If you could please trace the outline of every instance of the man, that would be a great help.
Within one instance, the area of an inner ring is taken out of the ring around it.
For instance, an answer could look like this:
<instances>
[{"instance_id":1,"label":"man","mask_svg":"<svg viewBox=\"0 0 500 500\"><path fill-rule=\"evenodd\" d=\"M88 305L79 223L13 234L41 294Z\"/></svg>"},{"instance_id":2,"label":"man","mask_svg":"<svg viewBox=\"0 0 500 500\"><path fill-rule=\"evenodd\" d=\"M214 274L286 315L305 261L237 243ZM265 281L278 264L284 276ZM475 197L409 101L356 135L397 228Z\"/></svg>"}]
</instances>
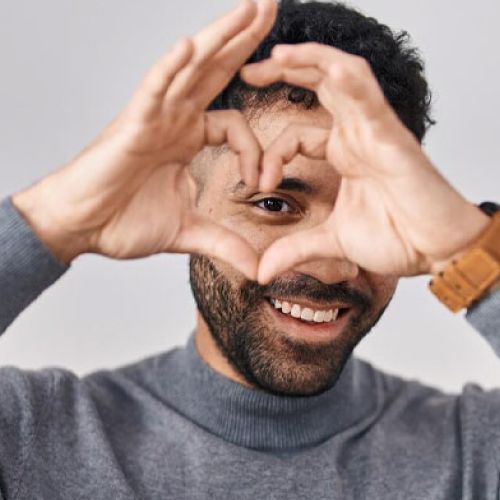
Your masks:
<instances>
[{"instance_id":1,"label":"man","mask_svg":"<svg viewBox=\"0 0 500 500\"><path fill-rule=\"evenodd\" d=\"M191 282L198 308L197 329L186 346L117 370L97 372L81 379L64 370L24 371L8 367L0 370L0 497L10 498L190 498L495 498L499 491L500 393L469 386L456 396L387 375L351 356L354 347L378 320L389 303L400 276L435 274L432 291L452 308L469 307L467 317L500 353L499 219L492 204L480 208L466 201L439 173L419 146L430 121L428 91L419 59L404 40L379 23L341 5L284 1L277 16L274 0L247 1L191 39L183 40L148 72L128 106L94 142L64 168L3 202L0 214L0 321L2 332L28 304L64 273L79 254L92 252L120 259L137 258L162 252L191 252ZM250 64L233 77L253 53Z\"/></svg>"}]
</instances>

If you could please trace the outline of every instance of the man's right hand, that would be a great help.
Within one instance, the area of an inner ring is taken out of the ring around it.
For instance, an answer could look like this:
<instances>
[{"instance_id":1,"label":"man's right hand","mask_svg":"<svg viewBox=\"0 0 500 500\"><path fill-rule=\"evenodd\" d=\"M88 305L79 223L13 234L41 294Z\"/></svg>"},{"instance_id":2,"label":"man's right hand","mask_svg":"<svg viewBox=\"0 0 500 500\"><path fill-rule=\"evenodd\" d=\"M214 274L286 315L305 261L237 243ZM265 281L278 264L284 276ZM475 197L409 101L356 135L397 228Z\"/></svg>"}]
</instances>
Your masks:
<instances>
[{"instance_id":1,"label":"man's right hand","mask_svg":"<svg viewBox=\"0 0 500 500\"><path fill-rule=\"evenodd\" d=\"M253 248L243 238L195 213L193 209L194 185L186 167L204 146L226 144L239 155L242 179L249 185L258 186L261 149L244 117L237 111L205 112L206 107L227 84L267 34L275 20L276 5L274 0L260 0L257 6L252 0L245 0L240 6L192 38L182 40L150 69L126 108L101 134L97 139L68 164L28 189L13 196L12 201L57 259L67 263L82 253L93 252L119 259L138 258L163 252L202 253L226 261L250 278L256 278L258 258Z\"/></svg>"}]
</instances>

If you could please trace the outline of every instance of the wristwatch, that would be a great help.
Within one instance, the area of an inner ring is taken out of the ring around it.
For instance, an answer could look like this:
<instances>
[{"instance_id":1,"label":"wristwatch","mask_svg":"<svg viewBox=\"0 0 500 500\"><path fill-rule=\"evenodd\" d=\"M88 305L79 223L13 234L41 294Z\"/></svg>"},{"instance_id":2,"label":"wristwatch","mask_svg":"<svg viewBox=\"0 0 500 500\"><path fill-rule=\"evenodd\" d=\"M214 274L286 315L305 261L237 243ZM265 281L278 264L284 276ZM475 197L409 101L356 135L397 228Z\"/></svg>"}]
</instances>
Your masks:
<instances>
[{"instance_id":1,"label":"wristwatch","mask_svg":"<svg viewBox=\"0 0 500 500\"><path fill-rule=\"evenodd\" d=\"M491 222L481 236L466 250L464 254L432 279L428 286L433 294L453 312L457 312L464 308L468 308L485 294L491 286L495 284L500 278L500 205L492 202L484 202L479 205L480 209L492 218Z\"/></svg>"}]
</instances>

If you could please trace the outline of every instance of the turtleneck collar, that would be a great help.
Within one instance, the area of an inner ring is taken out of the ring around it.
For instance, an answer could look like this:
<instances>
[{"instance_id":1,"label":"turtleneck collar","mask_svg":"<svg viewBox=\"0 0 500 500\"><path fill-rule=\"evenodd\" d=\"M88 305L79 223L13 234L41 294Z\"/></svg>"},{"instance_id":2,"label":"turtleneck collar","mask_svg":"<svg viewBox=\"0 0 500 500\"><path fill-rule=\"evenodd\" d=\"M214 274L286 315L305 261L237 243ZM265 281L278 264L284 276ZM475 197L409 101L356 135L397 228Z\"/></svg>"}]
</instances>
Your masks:
<instances>
[{"instance_id":1,"label":"turtleneck collar","mask_svg":"<svg viewBox=\"0 0 500 500\"><path fill-rule=\"evenodd\" d=\"M351 356L334 387L318 395L306 397L293 397L274 395L258 389L249 388L232 381L213 370L198 354L193 334L184 348L177 349L162 357L158 367L162 373L156 373L156 389L167 404L184 416L206 430L236 445L263 450L284 450L310 446L321 442L355 424L368 415L376 404L370 366Z\"/></svg>"}]
</instances>

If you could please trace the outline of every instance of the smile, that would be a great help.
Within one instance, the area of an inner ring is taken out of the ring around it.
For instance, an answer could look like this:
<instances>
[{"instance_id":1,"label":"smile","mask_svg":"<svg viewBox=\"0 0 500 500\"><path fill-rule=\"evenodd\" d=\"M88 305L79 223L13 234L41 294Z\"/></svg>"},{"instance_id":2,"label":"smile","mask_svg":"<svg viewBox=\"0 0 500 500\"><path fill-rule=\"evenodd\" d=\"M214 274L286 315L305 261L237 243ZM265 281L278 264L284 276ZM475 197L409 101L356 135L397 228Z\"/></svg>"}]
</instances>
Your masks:
<instances>
[{"instance_id":1,"label":"smile","mask_svg":"<svg viewBox=\"0 0 500 500\"><path fill-rule=\"evenodd\" d=\"M286 301L270 297L268 300L272 306L283 314L310 323L336 323L338 320L348 309L344 307L334 307L326 309L314 309L311 307L292 302Z\"/></svg>"}]
</instances>

